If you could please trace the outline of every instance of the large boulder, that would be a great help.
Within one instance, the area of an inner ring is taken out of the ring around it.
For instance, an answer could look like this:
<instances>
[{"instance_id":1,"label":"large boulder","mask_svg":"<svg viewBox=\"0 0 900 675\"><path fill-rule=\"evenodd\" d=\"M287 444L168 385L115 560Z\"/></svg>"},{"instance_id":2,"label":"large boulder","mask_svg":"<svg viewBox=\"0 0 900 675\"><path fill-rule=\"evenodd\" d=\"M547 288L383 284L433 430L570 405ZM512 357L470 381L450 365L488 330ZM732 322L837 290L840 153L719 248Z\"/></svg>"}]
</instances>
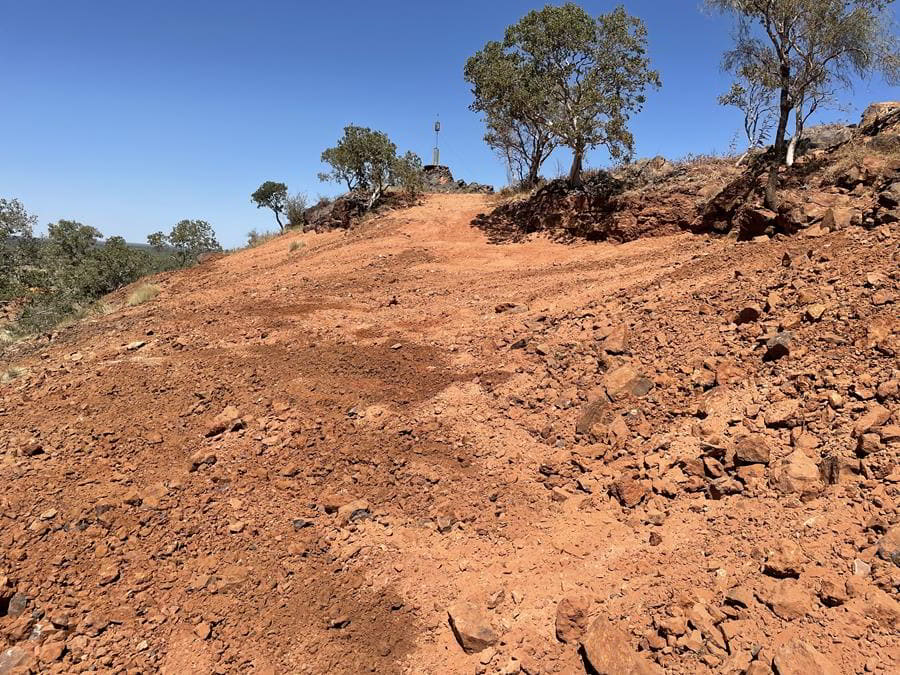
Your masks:
<instances>
[{"instance_id":1,"label":"large boulder","mask_svg":"<svg viewBox=\"0 0 900 675\"><path fill-rule=\"evenodd\" d=\"M822 149L827 150L847 142L852 138L853 132L851 127L837 124L826 124L814 126L805 130L800 144L800 149L804 151Z\"/></svg>"}]
</instances>

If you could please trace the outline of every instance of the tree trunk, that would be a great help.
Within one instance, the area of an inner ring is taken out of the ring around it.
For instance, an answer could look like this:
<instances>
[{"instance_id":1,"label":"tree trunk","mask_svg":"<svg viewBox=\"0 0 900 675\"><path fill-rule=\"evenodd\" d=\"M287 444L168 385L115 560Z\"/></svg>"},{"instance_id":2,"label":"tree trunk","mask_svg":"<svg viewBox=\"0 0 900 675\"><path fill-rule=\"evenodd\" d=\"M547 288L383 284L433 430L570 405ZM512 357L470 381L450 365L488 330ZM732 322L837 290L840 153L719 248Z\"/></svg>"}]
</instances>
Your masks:
<instances>
[{"instance_id":1,"label":"tree trunk","mask_svg":"<svg viewBox=\"0 0 900 675\"><path fill-rule=\"evenodd\" d=\"M568 181L571 187L580 187L582 184L582 168L584 149L584 145L581 143L577 143L573 149L573 161L570 170Z\"/></svg>"},{"instance_id":2,"label":"tree trunk","mask_svg":"<svg viewBox=\"0 0 900 675\"><path fill-rule=\"evenodd\" d=\"M284 226L281 221L280 218L279 213L276 209L274 212L275 214L276 220L282 234L284 231Z\"/></svg>"},{"instance_id":3,"label":"tree trunk","mask_svg":"<svg viewBox=\"0 0 900 675\"><path fill-rule=\"evenodd\" d=\"M789 118L792 107L789 95L789 89L790 71L785 65L781 69L782 82L779 111L779 118L774 147L774 156L770 165L765 196L765 207L773 211L777 211L778 205L777 193L779 168L784 160L786 151L785 142L785 137Z\"/></svg>"},{"instance_id":4,"label":"tree trunk","mask_svg":"<svg viewBox=\"0 0 900 675\"><path fill-rule=\"evenodd\" d=\"M791 168L795 163L796 151L799 142L802 138L804 127L804 114L801 106L799 106L795 112L796 126L795 132L791 140L787 150L786 165Z\"/></svg>"},{"instance_id":5,"label":"tree trunk","mask_svg":"<svg viewBox=\"0 0 900 675\"><path fill-rule=\"evenodd\" d=\"M531 188L535 187L538 181L542 154L543 150L539 145L535 150L535 154L531 158L528 175L525 182L526 187Z\"/></svg>"}]
</instances>

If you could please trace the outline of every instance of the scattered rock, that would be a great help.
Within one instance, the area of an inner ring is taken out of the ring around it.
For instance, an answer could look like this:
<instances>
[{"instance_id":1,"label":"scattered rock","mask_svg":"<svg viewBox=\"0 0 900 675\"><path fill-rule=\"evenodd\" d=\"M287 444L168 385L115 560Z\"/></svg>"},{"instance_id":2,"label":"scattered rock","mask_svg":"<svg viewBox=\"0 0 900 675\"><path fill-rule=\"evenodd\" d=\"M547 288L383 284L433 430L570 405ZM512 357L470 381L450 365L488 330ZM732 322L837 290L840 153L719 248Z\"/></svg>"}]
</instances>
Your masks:
<instances>
[{"instance_id":1,"label":"scattered rock","mask_svg":"<svg viewBox=\"0 0 900 675\"><path fill-rule=\"evenodd\" d=\"M190 471L195 471L200 467L204 465L212 465L216 463L217 459L215 453L208 449L200 449L190 456Z\"/></svg>"},{"instance_id":2,"label":"scattered rock","mask_svg":"<svg viewBox=\"0 0 900 675\"><path fill-rule=\"evenodd\" d=\"M874 404L869 407L867 411L855 424L853 430L854 437L858 437L877 427L884 425L891 417L891 412L886 408L878 404Z\"/></svg>"},{"instance_id":3,"label":"scattered rock","mask_svg":"<svg viewBox=\"0 0 900 675\"><path fill-rule=\"evenodd\" d=\"M770 481L773 487L786 494L813 495L820 493L824 487L821 480L818 466L814 461L800 450L796 450L787 457L773 470Z\"/></svg>"},{"instance_id":4,"label":"scattered rock","mask_svg":"<svg viewBox=\"0 0 900 675\"><path fill-rule=\"evenodd\" d=\"M611 494L618 500L621 505L627 508L632 508L641 503L649 491L649 486L644 482L633 478L629 476L622 476L613 483L610 489Z\"/></svg>"},{"instance_id":5,"label":"scattered rock","mask_svg":"<svg viewBox=\"0 0 900 675\"><path fill-rule=\"evenodd\" d=\"M765 436L758 434L752 434L739 438L735 445L735 461L740 464L750 465L753 464L763 464L768 465L770 461L771 450Z\"/></svg>"},{"instance_id":6,"label":"scattered rock","mask_svg":"<svg viewBox=\"0 0 900 675\"><path fill-rule=\"evenodd\" d=\"M34 657L32 652L20 646L14 646L0 652L0 675L4 675L20 668L25 669L28 663L32 661Z\"/></svg>"},{"instance_id":7,"label":"scattered rock","mask_svg":"<svg viewBox=\"0 0 900 675\"><path fill-rule=\"evenodd\" d=\"M476 653L494 645L499 641L499 637L491 625L487 617L478 606L469 602L458 602L451 606L448 611L450 625L457 640L466 653Z\"/></svg>"},{"instance_id":8,"label":"scattered rock","mask_svg":"<svg viewBox=\"0 0 900 675\"><path fill-rule=\"evenodd\" d=\"M887 530L879 542L877 550L879 557L886 561L893 562L896 566L900 567L900 525L895 525Z\"/></svg>"},{"instance_id":9,"label":"scattered rock","mask_svg":"<svg viewBox=\"0 0 900 675\"><path fill-rule=\"evenodd\" d=\"M756 304L748 304L740 309L735 318L735 323L740 324L755 322L761 317L763 312L761 307Z\"/></svg>"},{"instance_id":10,"label":"scattered rock","mask_svg":"<svg viewBox=\"0 0 900 675\"><path fill-rule=\"evenodd\" d=\"M603 344L603 348L607 353L615 355L623 354L627 353L629 346L629 332L627 326L621 325L614 329L606 338Z\"/></svg>"},{"instance_id":11,"label":"scattered rock","mask_svg":"<svg viewBox=\"0 0 900 675\"><path fill-rule=\"evenodd\" d=\"M794 579L787 579L776 583L768 592L764 598L766 605L770 607L774 614L783 620L790 621L804 617L812 611L812 599L808 592Z\"/></svg>"},{"instance_id":12,"label":"scattered rock","mask_svg":"<svg viewBox=\"0 0 900 675\"><path fill-rule=\"evenodd\" d=\"M783 332L776 335L767 340L765 344L766 350L762 359L769 362L779 360L789 355L791 350L792 335L787 332Z\"/></svg>"},{"instance_id":13,"label":"scattered rock","mask_svg":"<svg viewBox=\"0 0 900 675\"><path fill-rule=\"evenodd\" d=\"M766 426L775 428L780 427L791 427L797 425L800 406L798 401L794 399L785 399L772 404L765 410L764 415Z\"/></svg>"},{"instance_id":14,"label":"scattered rock","mask_svg":"<svg viewBox=\"0 0 900 675\"><path fill-rule=\"evenodd\" d=\"M807 560L799 544L789 539L781 539L768 551L764 567L764 573L778 578L799 577Z\"/></svg>"},{"instance_id":15,"label":"scattered rock","mask_svg":"<svg viewBox=\"0 0 900 675\"><path fill-rule=\"evenodd\" d=\"M240 414L236 407L232 406L227 406L224 410L211 421L207 427L205 434L208 437L215 436L230 430L234 430L242 426L242 422L240 418Z\"/></svg>"},{"instance_id":16,"label":"scattered rock","mask_svg":"<svg viewBox=\"0 0 900 675\"><path fill-rule=\"evenodd\" d=\"M365 500L359 499L350 502L339 507L337 511L338 519L341 525L345 526L353 522L371 517L370 504Z\"/></svg>"}]
</instances>

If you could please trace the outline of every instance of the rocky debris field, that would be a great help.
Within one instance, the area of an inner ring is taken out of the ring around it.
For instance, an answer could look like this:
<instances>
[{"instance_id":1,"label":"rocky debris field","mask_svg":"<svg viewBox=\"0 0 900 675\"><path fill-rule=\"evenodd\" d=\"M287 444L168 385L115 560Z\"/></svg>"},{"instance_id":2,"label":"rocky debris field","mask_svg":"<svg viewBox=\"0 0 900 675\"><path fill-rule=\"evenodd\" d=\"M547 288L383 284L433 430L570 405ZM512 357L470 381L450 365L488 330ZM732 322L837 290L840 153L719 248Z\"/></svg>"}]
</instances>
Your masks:
<instances>
[{"instance_id":1,"label":"rocky debris field","mask_svg":"<svg viewBox=\"0 0 900 675\"><path fill-rule=\"evenodd\" d=\"M113 673L718 673L762 675L896 673L900 657L900 223L887 222L747 241L683 233L616 244L562 245L542 238L496 247L468 223L490 205L482 195L438 195L345 232L285 235L264 245L156 279L161 294L144 305L125 307L126 290L108 301L120 308L9 349L4 357L21 373L0 387L0 673L103 671Z\"/></svg>"}]
</instances>

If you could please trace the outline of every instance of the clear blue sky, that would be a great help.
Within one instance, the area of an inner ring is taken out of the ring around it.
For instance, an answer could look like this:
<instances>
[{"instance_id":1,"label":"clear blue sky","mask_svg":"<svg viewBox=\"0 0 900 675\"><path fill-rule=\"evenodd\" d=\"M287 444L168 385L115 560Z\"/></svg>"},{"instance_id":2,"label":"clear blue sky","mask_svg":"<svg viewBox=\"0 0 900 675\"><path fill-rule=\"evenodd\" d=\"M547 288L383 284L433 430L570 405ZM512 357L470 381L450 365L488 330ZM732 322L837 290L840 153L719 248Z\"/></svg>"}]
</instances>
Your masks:
<instances>
[{"instance_id":1,"label":"clear blue sky","mask_svg":"<svg viewBox=\"0 0 900 675\"><path fill-rule=\"evenodd\" d=\"M320 152L337 140L344 125L353 123L385 130L403 151L410 148L428 161L433 143L432 125L438 112L443 125L442 158L460 178L503 185L506 170L483 143L481 120L467 109L471 94L461 75L465 60L487 41L501 37L506 26L543 3L506 0L403 1L173 0L0 0L0 70L3 85L0 106L0 197L18 197L44 223L72 218L135 242L186 217L210 220L226 247L242 244L249 229L273 229L271 213L251 206L248 195L265 179L279 180L310 195L334 194L338 187L317 182ZM700 0L623 0L628 10L647 22L653 64L662 73L663 89L649 96L645 111L633 121L638 155L678 157L690 152L725 151L740 125L740 114L717 106L716 97L729 83L719 66L721 53L729 45L730 27L724 19L702 12ZM866 103L898 95L876 78L847 95L848 112L830 115L855 122ZM544 173L551 176L568 167L568 158L561 154L546 163ZM593 13L608 12L616 2L587 0L580 4ZM588 157L590 165L603 165L607 158L599 150Z\"/></svg>"}]
</instances>

